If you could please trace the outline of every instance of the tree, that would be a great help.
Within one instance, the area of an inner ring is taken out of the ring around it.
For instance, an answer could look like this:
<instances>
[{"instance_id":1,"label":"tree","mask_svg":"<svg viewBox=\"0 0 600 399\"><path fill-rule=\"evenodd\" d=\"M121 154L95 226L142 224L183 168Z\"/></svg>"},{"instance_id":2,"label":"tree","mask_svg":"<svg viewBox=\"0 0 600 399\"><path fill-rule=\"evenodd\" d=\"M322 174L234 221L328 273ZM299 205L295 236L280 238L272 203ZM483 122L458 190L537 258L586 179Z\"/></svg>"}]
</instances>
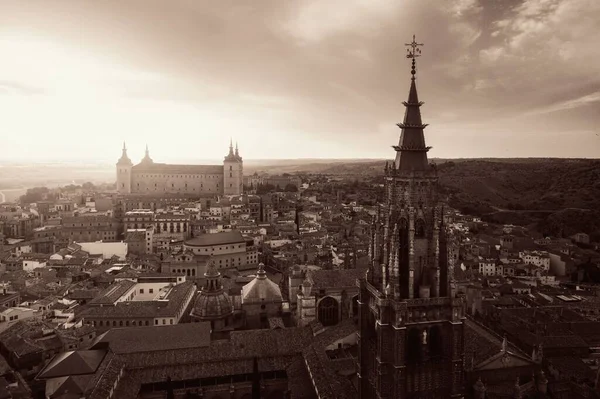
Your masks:
<instances>
[{"instance_id":1,"label":"tree","mask_svg":"<svg viewBox=\"0 0 600 399\"><path fill-rule=\"evenodd\" d=\"M298 187L295 185L290 183L286 185L284 191L287 192L296 192L298 191Z\"/></svg>"},{"instance_id":2,"label":"tree","mask_svg":"<svg viewBox=\"0 0 600 399\"><path fill-rule=\"evenodd\" d=\"M33 187L35 188L28 189L25 194L20 197L20 202L23 204L29 204L41 201L46 197L50 190L46 187Z\"/></svg>"},{"instance_id":3,"label":"tree","mask_svg":"<svg viewBox=\"0 0 600 399\"><path fill-rule=\"evenodd\" d=\"M87 182L83 184L82 187L84 190L88 190L90 191L95 189L96 188L94 184L90 182Z\"/></svg>"}]
</instances>

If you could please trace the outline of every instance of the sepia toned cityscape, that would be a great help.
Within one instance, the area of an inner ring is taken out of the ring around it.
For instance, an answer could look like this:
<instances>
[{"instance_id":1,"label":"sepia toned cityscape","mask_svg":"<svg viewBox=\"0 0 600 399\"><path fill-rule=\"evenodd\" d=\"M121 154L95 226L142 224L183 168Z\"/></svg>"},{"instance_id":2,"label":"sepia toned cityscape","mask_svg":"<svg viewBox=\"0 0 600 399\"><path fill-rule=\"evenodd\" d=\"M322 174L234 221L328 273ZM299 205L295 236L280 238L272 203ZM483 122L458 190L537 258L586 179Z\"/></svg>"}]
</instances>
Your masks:
<instances>
[{"instance_id":1,"label":"sepia toned cityscape","mask_svg":"<svg viewBox=\"0 0 600 399\"><path fill-rule=\"evenodd\" d=\"M0 399L438 399L591 399L600 397L600 69L600 3L596 0L351 0L223 2L109 0L102 2L0 0L0 151Z\"/></svg>"}]
</instances>

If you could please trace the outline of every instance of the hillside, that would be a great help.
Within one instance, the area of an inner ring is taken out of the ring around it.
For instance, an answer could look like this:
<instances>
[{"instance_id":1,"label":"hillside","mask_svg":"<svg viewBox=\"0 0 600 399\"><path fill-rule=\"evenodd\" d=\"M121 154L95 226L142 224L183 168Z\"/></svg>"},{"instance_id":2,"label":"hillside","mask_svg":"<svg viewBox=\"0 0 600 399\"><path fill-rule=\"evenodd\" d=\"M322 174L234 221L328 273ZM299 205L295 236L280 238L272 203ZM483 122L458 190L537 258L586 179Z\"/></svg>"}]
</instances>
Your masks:
<instances>
[{"instance_id":1,"label":"hillside","mask_svg":"<svg viewBox=\"0 0 600 399\"><path fill-rule=\"evenodd\" d=\"M478 215L491 222L519 224L524 225L535 224L541 233L568 236L580 231L595 235L600 241L600 160L578 159L550 159L531 158L529 159L435 159L431 162L437 163L442 192L447 195L450 205L468 214ZM345 162L325 163L314 163L299 165L285 165L288 173L298 172L360 177L377 176L382 174L385 161L357 162L350 160Z\"/></svg>"},{"instance_id":2,"label":"hillside","mask_svg":"<svg viewBox=\"0 0 600 399\"><path fill-rule=\"evenodd\" d=\"M547 159L534 162L497 162L474 160L458 163L450 162L439 165L440 184L448 191L450 204L468 213L481 215L486 221L527 225L532 224L543 234L567 237L581 231L591 234L593 239L600 240L600 160L581 160Z\"/></svg>"}]
</instances>

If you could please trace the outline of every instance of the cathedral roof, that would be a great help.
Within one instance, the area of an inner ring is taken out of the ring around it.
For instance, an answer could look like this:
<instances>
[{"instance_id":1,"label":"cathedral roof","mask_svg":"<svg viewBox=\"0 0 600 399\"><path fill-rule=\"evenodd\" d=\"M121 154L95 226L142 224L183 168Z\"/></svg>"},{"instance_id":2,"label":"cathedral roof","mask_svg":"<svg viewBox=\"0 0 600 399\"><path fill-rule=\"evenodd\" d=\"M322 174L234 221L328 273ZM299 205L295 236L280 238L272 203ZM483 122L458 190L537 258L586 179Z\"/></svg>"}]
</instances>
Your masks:
<instances>
[{"instance_id":1,"label":"cathedral roof","mask_svg":"<svg viewBox=\"0 0 600 399\"><path fill-rule=\"evenodd\" d=\"M249 283L242 287L242 303L266 302L281 302L283 299L279 286L268 278L264 269L264 264L261 263L256 277Z\"/></svg>"}]
</instances>

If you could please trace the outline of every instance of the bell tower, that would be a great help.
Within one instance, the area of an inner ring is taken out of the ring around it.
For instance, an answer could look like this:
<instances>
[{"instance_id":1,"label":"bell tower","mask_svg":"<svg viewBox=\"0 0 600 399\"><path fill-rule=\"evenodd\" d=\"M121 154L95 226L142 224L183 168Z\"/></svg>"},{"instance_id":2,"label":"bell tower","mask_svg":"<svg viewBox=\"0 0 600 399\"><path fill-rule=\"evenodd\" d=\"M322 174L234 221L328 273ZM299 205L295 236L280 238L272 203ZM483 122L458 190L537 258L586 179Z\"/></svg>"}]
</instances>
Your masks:
<instances>
[{"instance_id":1,"label":"bell tower","mask_svg":"<svg viewBox=\"0 0 600 399\"><path fill-rule=\"evenodd\" d=\"M365 279L359 279L359 390L361 399L406 398L462 398L464 389L463 356L464 352L463 299L454 297L452 288L452 268L449 264L447 236L443 220L443 209L438 197L438 180L436 168L428 163L427 154L431 147L425 146L424 131L427 125L422 123L420 109L423 104L418 98L416 86L416 58L421 55L420 46L413 35L413 41L407 45L407 58L412 60L410 88L403 122L397 125L401 130L399 143L393 147L396 152L395 161L384 168L386 198L372 224L369 251L370 265Z\"/></svg>"},{"instance_id":2,"label":"bell tower","mask_svg":"<svg viewBox=\"0 0 600 399\"><path fill-rule=\"evenodd\" d=\"M235 148L235 153L233 147L233 142L230 140L229 154L224 158L223 167L223 195L240 195L243 191L243 160L239 153L237 142Z\"/></svg>"}]
</instances>

